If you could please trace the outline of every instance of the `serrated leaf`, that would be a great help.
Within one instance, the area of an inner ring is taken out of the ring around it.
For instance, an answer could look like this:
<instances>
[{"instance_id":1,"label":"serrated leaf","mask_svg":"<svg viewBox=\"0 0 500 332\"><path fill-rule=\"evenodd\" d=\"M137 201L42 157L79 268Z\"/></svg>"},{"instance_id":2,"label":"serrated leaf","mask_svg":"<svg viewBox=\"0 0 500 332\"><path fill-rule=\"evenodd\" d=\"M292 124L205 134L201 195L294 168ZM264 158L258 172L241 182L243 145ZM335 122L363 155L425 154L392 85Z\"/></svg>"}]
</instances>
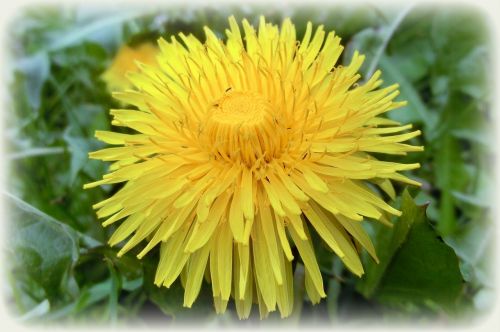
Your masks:
<instances>
[{"instance_id":1,"label":"serrated leaf","mask_svg":"<svg viewBox=\"0 0 500 332\"><path fill-rule=\"evenodd\" d=\"M482 219L471 221L457 232L444 238L447 244L454 248L461 261L461 267L469 271L466 279L478 286L485 286L493 288L495 284L494 279L492 261L493 248L495 239L494 225L486 214Z\"/></svg>"},{"instance_id":2,"label":"serrated leaf","mask_svg":"<svg viewBox=\"0 0 500 332\"><path fill-rule=\"evenodd\" d=\"M374 244L380 263L378 264L369 259L364 260L365 271L365 275L357 284L357 290L367 298L371 298L379 285L383 277L385 272L397 251L405 241L418 212L417 208L409 203L409 200L412 200L411 196L405 191L402 198L402 204L403 214L391 228L383 225L376 225L374 240Z\"/></svg>"},{"instance_id":3,"label":"serrated leaf","mask_svg":"<svg viewBox=\"0 0 500 332\"><path fill-rule=\"evenodd\" d=\"M381 302L398 306L409 304L423 305L429 303L434 303L446 309L453 307L460 295L463 287L463 282L458 263L458 259L454 251L441 240L423 216L416 219L404 245L398 251L385 273L384 277L377 290L375 297Z\"/></svg>"},{"instance_id":4,"label":"serrated leaf","mask_svg":"<svg viewBox=\"0 0 500 332\"><path fill-rule=\"evenodd\" d=\"M50 301L62 300L61 296L67 296L72 293L69 282L72 268L78 258L78 239L76 233L72 229L10 194L4 194L9 208L10 229L9 242L9 247L14 265L12 273L21 273L26 275L41 286L44 290L47 297Z\"/></svg>"},{"instance_id":5,"label":"serrated leaf","mask_svg":"<svg viewBox=\"0 0 500 332\"><path fill-rule=\"evenodd\" d=\"M375 237L376 248L381 261L379 265L367 262L366 277L359 282L357 289L368 298L374 298L383 303L398 307L417 306L425 306L448 309L452 307L459 297L462 290L462 278L458 263L458 258L452 248L445 244L438 236L425 217L425 207L420 207L415 204L412 197L405 191L402 196L401 207L403 214L396 222L393 230L378 228Z\"/></svg>"}]
</instances>

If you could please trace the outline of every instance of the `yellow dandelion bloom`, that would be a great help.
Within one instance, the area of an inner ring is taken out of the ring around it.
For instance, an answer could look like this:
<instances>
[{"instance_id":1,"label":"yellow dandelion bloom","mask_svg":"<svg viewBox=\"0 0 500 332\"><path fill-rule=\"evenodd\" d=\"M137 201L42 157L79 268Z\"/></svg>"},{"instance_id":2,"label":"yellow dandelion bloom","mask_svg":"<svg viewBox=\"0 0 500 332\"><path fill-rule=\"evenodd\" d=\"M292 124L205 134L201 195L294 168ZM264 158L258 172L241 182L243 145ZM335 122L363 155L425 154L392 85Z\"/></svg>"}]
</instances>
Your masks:
<instances>
[{"instance_id":1,"label":"yellow dandelion bloom","mask_svg":"<svg viewBox=\"0 0 500 332\"><path fill-rule=\"evenodd\" d=\"M382 89L379 70L363 84L356 84L364 57L356 52L348 66L335 66L343 50L339 37L320 26L314 31L309 22L302 41L297 42L295 28L289 19L284 20L280 29L261 18L257 32L245 19L242 23L244 38L235 19L230 17L226 43L205 27L206 42L202 43L192 35L159 40L158 67L141 64L141 72L129 74L129 78L137 90L115 93L115 97L137 108L111 110L114 125L131 128L138 133L131 134L97 131L96 138L116 146L91 153L89 157L113 162L103 179L84 186L89 188L105 184L124 183L123 187L111 197L95 205L98 217L105 218L104 227L124 219L108 242L113 246L129 238L119 252L121 256L146 239L147 243L137 257L141 258L160 244L160 258L154 281L156 285L169 287L180 276L185 289L183 305L190 307L197 297L204 277L211 283L216 311L224 312L231 296L241 319L248 317L253 303L258 303L262 318L278 308L283 318L291 314L293 303L293 284L292 261L300 256L305 268L305 289L313 304L326 297L309 230L311 226L351 272L358 276L364 274L357 248L363 248L377 261L375 250L360 222L366 217L387 223L387 216L401 214L382 199L376 186L394 198L391 180L419 185L398 172L417 168L420 164L403 164L379 160L369 153L403 155L423 148L402 143L420 134L419 130L406 132L412 125L403 125L383 117L384 113L404 105L394 100L399 93L397 84Z\"/></svg>"},{"instance_id":2,"label":"yellow dandelion bloom","mask_svg":"<svg viewBox=\"0 0 500 332\"><path fill-rule=\"evenodd\" d=\"M126 79L126 74L129 72L137 72L138 70L136 62L139 62L151 65L156 65L156 58L159 53L159 48L149 42L145 42L133 48L126 45L122 46L118 51L109 68L103 73L102 78L105 82L109 91L121 91L127 89L132 88L133 84Z\"/></svg>"}]
</instances>

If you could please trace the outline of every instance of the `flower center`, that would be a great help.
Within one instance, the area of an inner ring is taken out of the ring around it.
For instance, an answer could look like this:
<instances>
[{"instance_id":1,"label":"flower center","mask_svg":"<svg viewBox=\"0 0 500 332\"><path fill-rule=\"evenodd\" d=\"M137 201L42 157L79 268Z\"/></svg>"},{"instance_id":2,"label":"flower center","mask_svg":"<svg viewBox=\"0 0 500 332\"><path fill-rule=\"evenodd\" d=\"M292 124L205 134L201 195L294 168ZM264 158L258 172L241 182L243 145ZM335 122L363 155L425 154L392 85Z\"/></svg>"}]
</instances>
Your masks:
<instances>
[{"instance_id":1,"label":"flower center","mask_svg":"<svg viewBox=\"0 0 500 332\"><path fill-rule=\"evenodd\" d=\"M205 130L210 148L217 158L222 158L229 161L235 161L240 160L251 168L257 161L269 161L279 153L280 144L279 137L276 133L277 120L272 105L262 96L252 92L228 91L220 98L209 112L205 124Z\"/></svg>"}]
</instances>

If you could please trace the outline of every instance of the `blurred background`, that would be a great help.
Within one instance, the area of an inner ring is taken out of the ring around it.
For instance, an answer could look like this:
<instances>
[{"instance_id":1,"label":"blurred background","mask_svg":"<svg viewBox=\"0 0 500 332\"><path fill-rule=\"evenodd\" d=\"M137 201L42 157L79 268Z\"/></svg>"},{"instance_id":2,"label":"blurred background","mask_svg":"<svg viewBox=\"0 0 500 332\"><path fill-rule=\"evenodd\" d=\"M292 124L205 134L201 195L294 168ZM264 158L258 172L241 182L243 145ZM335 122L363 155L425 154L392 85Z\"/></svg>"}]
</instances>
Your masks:
<instances>
[{"instance_id":1,"label":"blurred background","mask_svg":"<svg viewBox=\"0 0 500 332\"><path fill-rule=\"evenodd\" d=\"M381 260L379 266L363 256L366 273L362 280L351 275L321 241L314 241L328 297L313 307L304 295L303 266L299 260L295 266L295 310L288 322L295 324L312 320L355 325L367 322L472 322L485 316L494 305L495 289L491 256L495 230L490 212L494 187L491 98L492 38L487 14L473 7L386 7L369 4L353 6L279 6L217 5L202 7L112 7L35 5L19 10L9 24L5 51L8 69L8 107L5 112L2 134L6 147L7 182L2 197L7 207L7 237L2 249L5 253L3 298L15 322L87 322L107 324L133 323L142 326L170 322L203 321L206 327L230 324L238 321L232 303L225 315L217 316L213 307L210 285L205 282L199 297L192 309L182 308L183 290L179 280L169 289L155 287L152 281L159 254L155 252L138 261L133 251L118 260L115 253L120 249L105 245L114 227L103 228L90 207L116 191L119 187L110 185L83 191L83 184L99 179L107 170L106 163L87 159L88 152L104 147L94 137L94 130L110 130L109 109L123 107L111 97L111 90L127 87L122 72L134 69L132 58L154 62L156 40L183 32L193 34L204 42L203 26L207 25L223 39L228 16L235 15L238 21L245 17L255 25L260 14L278 25L284 17L291 17L301 40L307 21L334 31L341 37L345 50L340 62L348 63L355 49L366 55L362 79L377 68L382 70L385 85L399 82L401 94L398 100L408 100L408 106L388 113L388 117L422 130L423 134L411 143L425 146L425 151L391 159L409 163L420 162L422 167L407 174L422 183L422 188L408 188L410 194L391 203L406 210L405 217L395 219L393 229L366 222ZM279 315L273 312L268 321L258 323L258 309L254 306L250 321L239 323L246 325L279 321ZM397 194L401 194L406 188L396 183Z\"/></svg>"}]
</instances>

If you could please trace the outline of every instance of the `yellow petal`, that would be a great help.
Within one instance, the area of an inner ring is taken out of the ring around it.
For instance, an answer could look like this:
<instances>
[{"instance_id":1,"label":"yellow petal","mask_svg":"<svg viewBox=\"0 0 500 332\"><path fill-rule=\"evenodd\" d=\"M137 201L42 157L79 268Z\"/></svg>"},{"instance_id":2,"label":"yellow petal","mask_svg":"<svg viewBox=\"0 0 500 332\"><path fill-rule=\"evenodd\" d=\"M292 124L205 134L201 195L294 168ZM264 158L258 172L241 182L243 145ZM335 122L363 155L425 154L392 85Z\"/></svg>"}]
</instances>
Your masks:
<instances>
[{"instance_id":1,"label":"yellow petal","mask_svg":"<svg viewBox=\"0 0 500 332\"><path fill-rule=\"evenodd\" d=\"M184 306L190 308L197 297L199 293L203 276L207 263L210 251L210 243L207 243L206 245L197 251L190 257L187 270L187 281L185 286L184 301Z\"/></svg>"},{"instance_id":2,"label":"yellow petal","mask_svg":"<svg viewBox=\"0 0 500 332\"><path fill-rule=\"evenodd\" d=\"M241 198L242 192L239 186L235 186L231 204L229 211L229 222L232 233L235 240L240 243L244 241L244 224L243 213L241 203Z\"/></svg>"},{"instance_id":3,"label":"yellow petal","mask_svg":"<svg viewBox=\"0 0 500 332\"><path fill-rule=\"evenodd\" d=\"M230 228L227 223L220 226L220 231L217 243L217 256L217 267L219 284L221 296L221 300L226 301L228 300L231 293L232 271L230 267L232 263L232 236Z\"/></svg>"},{"instance_id":4,"label":"yellow petal","mask_svg":"<svg viewBox=\"0 0 500 332\"><path fill-rule=\"evenodd\" d=\"M302 240L297 233L293 227L288 228L290 234L299 252L305 267L309 275L316 290L321 297L326 297L323 287L323 282L322 278L316 258L310 240ZM304 228L306 231L307 229L305 226Z\"/></svg>"}]
</instances>

